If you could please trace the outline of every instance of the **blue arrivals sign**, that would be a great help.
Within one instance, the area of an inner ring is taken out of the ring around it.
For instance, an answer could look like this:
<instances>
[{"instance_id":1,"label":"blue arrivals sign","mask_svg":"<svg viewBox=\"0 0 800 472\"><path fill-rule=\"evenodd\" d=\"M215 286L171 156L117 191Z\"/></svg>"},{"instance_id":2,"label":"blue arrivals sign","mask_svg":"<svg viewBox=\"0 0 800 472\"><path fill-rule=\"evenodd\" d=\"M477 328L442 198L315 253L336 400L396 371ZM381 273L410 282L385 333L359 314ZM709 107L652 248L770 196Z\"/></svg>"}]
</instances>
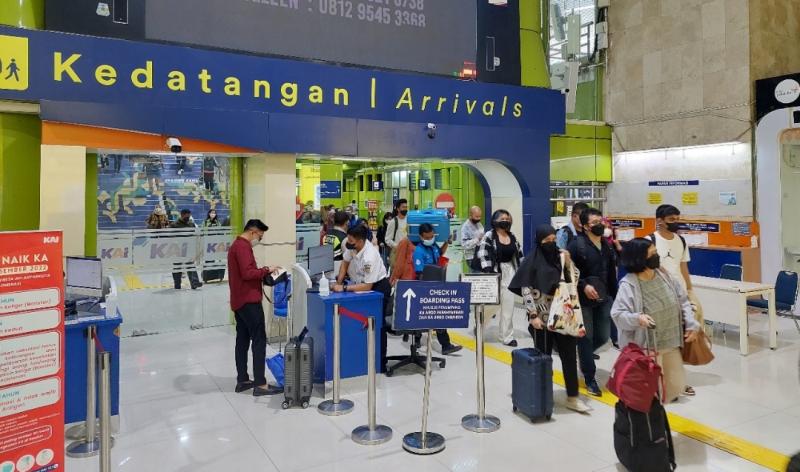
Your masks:
<instances>
[{"instance_id":1,"label":"blue arrivals sign","mask_svg":"<svg viewBox=\"0 0 800 472\"><path fill-rule=\"evenodd\" d=\"M341 198L341 181L326 181L322 180L324 181L320 181L320 198L333 199L337 198Z\"/></svg>"},{"instance_id":2,"label":"blue arrivals sign","mask_svg":"<svg viewBox=\"0 0 800 472\"><path fill-rule=\"evenodd\" d=\"M417 330L468 328L470 308L470 283L457 282L399 281L396 286L394 330Z\"/></svg>"}]
</instances>

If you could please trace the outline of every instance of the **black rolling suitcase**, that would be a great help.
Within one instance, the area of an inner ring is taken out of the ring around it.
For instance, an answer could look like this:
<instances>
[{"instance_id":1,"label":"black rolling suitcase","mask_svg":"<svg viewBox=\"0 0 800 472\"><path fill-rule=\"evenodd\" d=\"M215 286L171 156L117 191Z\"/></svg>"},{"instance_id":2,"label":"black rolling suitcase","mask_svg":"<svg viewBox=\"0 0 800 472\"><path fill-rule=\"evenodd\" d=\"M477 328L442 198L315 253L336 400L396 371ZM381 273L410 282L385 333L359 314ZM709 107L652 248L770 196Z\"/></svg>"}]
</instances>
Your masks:
<instances>
[{"instance_id":1,"label":"black rolling suitcase","mask_svg":"<svg viewBox=\"0 0 800 472\"><path fill-rule=\"evenodd\" d=\"M673 472L676 468L674 448L666 412L658 399L654 398L650 411L645 413L627 408L621 401L617 402L615 409L614 436L614 446L619 461L631 472Z\"/></svg>"},{"instance_id":2,"label":"black rolling suitcase","mask_svg":"<svg viewBox=\"0 0 800 472\"><path fill-rule=\"evenodd\" d=\"M293 338L287 343L284 353L285 368L284 389L285 399L282 406L285 410L293 406L308 408L313 389L313 338L307 337L308 329L304 328L298 337Z\"/></svg>"},{"instance_id":3,"label":"black rolling suitcase","mask_svg":"<svg viewBox=\"0 0 800 472\"><path fill-rule=\"evenodd\" d=\"M535 348L512 350L512 400L514 413L519 411L533 421L541 419L550 420L553 410L552 357Z\"/></svg>"}]
</instances>

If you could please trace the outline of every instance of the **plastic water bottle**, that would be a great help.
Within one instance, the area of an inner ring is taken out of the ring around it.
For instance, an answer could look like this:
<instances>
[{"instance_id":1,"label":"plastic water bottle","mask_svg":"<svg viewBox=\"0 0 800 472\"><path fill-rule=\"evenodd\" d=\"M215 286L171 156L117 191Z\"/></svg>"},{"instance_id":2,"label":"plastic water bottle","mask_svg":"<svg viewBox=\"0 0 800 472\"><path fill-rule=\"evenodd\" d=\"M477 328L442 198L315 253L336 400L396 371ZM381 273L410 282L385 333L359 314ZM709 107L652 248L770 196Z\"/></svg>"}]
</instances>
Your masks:
<instances>
[{"instance_id":1,"label":"plastic water bottle","mask_svg":"<svg viewBox=\"0 0 800 472\"><path fill-rule=\"evenodd\" d=\"M325 273L323 273L321 278L320 281L320 290L319 292L322 297L330 295L330 284L328 279Z\"/></svg>"}]
</instances>

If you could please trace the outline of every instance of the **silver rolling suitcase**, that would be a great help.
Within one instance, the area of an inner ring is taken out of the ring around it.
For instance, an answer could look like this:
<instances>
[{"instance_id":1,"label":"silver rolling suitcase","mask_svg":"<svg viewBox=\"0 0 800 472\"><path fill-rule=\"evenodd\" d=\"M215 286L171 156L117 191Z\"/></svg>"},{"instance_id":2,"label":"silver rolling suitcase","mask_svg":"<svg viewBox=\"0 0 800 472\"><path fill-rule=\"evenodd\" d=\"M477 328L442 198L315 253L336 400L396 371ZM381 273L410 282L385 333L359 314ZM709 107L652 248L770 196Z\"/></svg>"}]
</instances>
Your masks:
<instances>
[{"instance_id":1,"label":"silver rolling suitcase","mask_svg":"<svg viewBox=\"0 0 800 472\"><path fill-rule=\"evenodd\" d=\"M308 329L304 328L298 337L291 338L285 347L284 355L285 363L285 370L284 389L285 399L282 406L285 410L295 405L307 409L313 390L313 338L307 337Z\"/></svg>"}]
</instances>

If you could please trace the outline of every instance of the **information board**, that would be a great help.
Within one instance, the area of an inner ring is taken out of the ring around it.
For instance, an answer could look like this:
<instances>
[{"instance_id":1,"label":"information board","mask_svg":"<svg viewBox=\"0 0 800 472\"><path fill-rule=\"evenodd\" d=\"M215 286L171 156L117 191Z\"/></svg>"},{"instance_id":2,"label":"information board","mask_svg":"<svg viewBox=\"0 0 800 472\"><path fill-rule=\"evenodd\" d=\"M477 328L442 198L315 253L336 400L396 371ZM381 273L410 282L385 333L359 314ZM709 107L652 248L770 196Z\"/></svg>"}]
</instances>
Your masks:
<instances>
[{"instance_id":1,"label":"information board","mask_svg":"<svg viewBox=\"0 0 800 472\"><path fill-rule=\"evenodd\" d=\"M446 329L467 328L469 323L470 303L470 284L461 282L399 281L396 286L394 328L399 331L412 330Z\"/></svg>"},{"instance_id":2,"label":"information board","mask_svg":"<svg viewBox=\"0 0 800 472\"><path fill-rule=\"evenodd\" d=\"M62 233L57 231L0 233L0 471L48 471L64 469L64 335L63 266Z\"/></svg>"},{"instance_id":3,"label":"information board","mask_svg":"<svg viewBox=\"0 0 800 472\"><path fill-rule=\"evenodd\" d=\"M461 274L461 281L470 284L471 290L471 304L476 305L499 305L500 274Z\"/></svg>"},{"instance_id":4,"label":"information board","mask_svg":"<svg viewBox=\"0 0 800 472\"><path fill-rule=\"evenodd\" d=\"M46 29L131 39L163 41L264 54L451 76L462 71L466 62L475 63L477 52L477 5L475 1L461 0L141 0L125 2L124 11L118 2L99 2L107 9L98 9L98 0L46 0ZM124 12L125 21L114 20Z\"/></svg>"}]
</instances>

